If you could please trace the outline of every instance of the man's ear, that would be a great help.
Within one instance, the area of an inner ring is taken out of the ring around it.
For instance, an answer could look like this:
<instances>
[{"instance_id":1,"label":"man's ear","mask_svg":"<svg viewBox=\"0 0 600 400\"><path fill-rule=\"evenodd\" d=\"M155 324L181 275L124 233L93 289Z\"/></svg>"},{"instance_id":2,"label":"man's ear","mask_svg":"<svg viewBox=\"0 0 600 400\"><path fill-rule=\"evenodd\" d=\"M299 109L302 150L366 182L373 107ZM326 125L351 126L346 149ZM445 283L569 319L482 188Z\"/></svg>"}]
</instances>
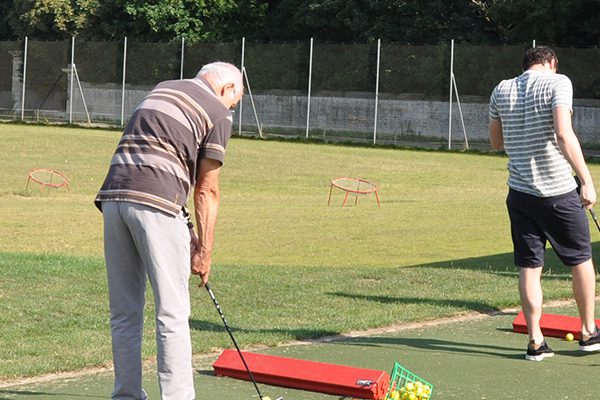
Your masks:
<instances>
[{"instance_id":1,"label":"man's ear","mask_svg":"<svg viewBox=\"0 0 600 400\"><path fill-rule=\"evenodd\" d=\"M234 90L235 89L235 85L232 83L226 83L221 89L221 93L220 93L223 98L228 90L230 89Z\"/></svg>"}]
</instances>

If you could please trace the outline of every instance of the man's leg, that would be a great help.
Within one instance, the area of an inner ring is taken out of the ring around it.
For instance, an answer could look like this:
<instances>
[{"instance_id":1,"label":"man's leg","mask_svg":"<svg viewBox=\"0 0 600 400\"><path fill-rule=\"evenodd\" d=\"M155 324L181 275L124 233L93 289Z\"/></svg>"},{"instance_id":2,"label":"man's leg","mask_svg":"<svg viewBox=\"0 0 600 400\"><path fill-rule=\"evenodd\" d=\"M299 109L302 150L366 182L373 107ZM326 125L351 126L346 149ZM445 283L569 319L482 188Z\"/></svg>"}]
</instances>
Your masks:
<instances>
[{"instance_id":1,"label":"man's leg","mask_svg":"<svg viewBox=\"0 0 600 400\"><path fill-rule=\"evenodd\" d=\"M195 398L192 364L192 352L189 322L190 310L189 288L190 266L190 241L189 230L182 215L174 217L144 206L136 205L131 217L140 225L130 224L142 259L143 259L153 291L155 300L157 353L157 366L162 400L191 400Z\"/></svg>"},{"instance_id":2,"label":"man's leg","mask_svg":"<svg viewBox=\"0 0 600 400\"><path fill-rule=\"evenodd\" d=\"M143 315L146 281L146 275L128 228L121 216L121 210L130 203L103 202L104 228L104 246L108 280L112 344L115 378L112 399L117 400L143 400L147 398L142 388L142 368L141 351L143 324Z\"/></svg>"},{"instance_id":3,"label":"man's leg","mask_svg":"<svg viewBox=\"0 0 600 400\"><path fill-rule=\"evenodd\" d=\"M528 327L529 340L539 344L543 342L544 338L540 326L540 320L542 315L543 295L541 281L542 267L537 267L533 268L520 268L519 279L519 291L523 313Z\"/></svg>"},{"instance_id":4,"label":"man's leg","mask_svg":"<svg viewBox=\"0 0 600 400\"><path fill-rule=\"evenodd\" d=\"M581 331L584 340L595 334L596 327L595 322L595 289L596 281L595 272L592 259L573 267L572 272L573 278L573 289L574 295L578 308L580 317L582 322Z\"/></svg>"},{"instance_id":5,"label":"man's leg","mask_svg":"<svg viewBox=\"0 0 600 400\"><path fill-rule=\"evenodd\" d=\"M552 357L554 353L551 348L547 345L540 327L540 320L542 315L543 299L541 280L542 267L537 267L533 268L521 268L519 279L519 289L523 312L528 326L529 342L526 355L526 360L536 361L540 361L548 357Z\"/></svg>"}]
</instances>

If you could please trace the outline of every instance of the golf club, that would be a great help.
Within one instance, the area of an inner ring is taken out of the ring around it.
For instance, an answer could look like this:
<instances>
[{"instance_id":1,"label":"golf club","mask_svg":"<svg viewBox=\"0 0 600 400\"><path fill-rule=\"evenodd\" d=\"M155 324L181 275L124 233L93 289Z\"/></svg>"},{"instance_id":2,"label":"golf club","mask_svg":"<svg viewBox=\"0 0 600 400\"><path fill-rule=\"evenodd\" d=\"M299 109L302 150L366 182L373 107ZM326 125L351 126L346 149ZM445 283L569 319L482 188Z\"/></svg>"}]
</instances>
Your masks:
<instances>
[{"instance_id":1,"label":"golf club","mask_svg":"<svg viewBox=\"0 0 600 400\"><path fill-rule=\"evenodd\" d=\"M599 231L600 231L600 225L597 217L593 209L589 209L591 215Z\"/></svg>"},{"instance_id":2,"label":"golf club","mask_svg":"<svg viewBox=\"0 0 600 400\"><path fill-rule=\"evenodd\" d=\"M232 341L239 355L250 378L258 394L260 399L267 399L267 397L263 397L260 391L252 373L251 372L245 359L229 326L217 300L209 284L206 283L205 287L209 294L217 310ZM283 397L279 397L275 400L283 400Z\"/></svg>"}]
</instances>

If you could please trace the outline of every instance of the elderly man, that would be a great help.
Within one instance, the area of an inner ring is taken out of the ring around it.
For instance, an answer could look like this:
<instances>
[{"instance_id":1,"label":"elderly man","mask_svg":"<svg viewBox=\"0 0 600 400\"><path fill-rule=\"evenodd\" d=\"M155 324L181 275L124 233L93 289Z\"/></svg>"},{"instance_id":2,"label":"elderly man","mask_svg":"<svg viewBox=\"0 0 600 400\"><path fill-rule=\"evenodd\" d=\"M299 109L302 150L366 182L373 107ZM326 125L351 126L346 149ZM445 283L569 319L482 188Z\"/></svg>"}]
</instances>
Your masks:
<instances>
[{"instance_id":1,"label":"elderly man","mask_svg":"<svg viewBox=\"0 0 600 400\"><path fill-rule=\"evenodd\" d=\"M497 149L504 148L509 158L508 167L509 172L507 206L510 219L515 263L520 268L519 289L523 312L528 326L529 342L525 359L539 361L554 354L546 342L540 327L543 299L541 280L546 242L550 242L554 250L564 264L572 268L573 289L582 323L579 347L582 351L600 350L600 338L594 319L595 293L595 275L592 257L589 226L585 208L592 208L596 201L596 192L578 140L572 128L572 84L568 77L557 73L558 60L552 48L541 46L526 50L523 61L523 73L518 77L500 82L491 94L489 134L492 146ZM580 196L571 170L581 179Z\"/></svg>"},{"instance_id":2,"label":"elderly man","mask_svg":"<svg viewBox=\"0 0 600 400\"><path fill-rule=\"evenodd\" d=\"M115 378L112 399L147 399L142 384L142 366L141 351L146 281L150 281L155 301L158 376L162 400L189 400L195 398L192 367L192 353L189 324L190 308L189 291L190 261L198 272L204 285L208 280L211 266L211 253L219 200L218 179L232 127L231 109L240 101L243 93L242 75L236 67L226 63L216 62L204 66L194 79L160 82L139 105L131 116L111 161L107 176L95 200L104 217L104 247L108 280L111 330ZM186 223L185 207L191 188L198 231L198 244L190 250L190 232Z\"/></svg>"}]
</instances>

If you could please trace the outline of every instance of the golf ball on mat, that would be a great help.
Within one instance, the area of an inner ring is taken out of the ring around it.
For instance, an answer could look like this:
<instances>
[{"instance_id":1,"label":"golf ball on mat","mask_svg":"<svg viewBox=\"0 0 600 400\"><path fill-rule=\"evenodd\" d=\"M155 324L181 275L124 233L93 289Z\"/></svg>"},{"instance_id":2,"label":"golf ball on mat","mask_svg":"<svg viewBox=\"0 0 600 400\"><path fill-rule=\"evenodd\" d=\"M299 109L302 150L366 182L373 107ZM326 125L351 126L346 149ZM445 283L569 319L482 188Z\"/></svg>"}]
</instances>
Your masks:
<instances>
[{"instance_id":1,"label":"golf ball on mat","mask_svg":"<svg viewBox=\"0 0 600 400\"><path fill-rule=\"evenodd\" d=\"M574 335L571 333L567 333L565 337L566 340L569 341L573 341L574 339Z\"/></svg>"}]
</instances>

